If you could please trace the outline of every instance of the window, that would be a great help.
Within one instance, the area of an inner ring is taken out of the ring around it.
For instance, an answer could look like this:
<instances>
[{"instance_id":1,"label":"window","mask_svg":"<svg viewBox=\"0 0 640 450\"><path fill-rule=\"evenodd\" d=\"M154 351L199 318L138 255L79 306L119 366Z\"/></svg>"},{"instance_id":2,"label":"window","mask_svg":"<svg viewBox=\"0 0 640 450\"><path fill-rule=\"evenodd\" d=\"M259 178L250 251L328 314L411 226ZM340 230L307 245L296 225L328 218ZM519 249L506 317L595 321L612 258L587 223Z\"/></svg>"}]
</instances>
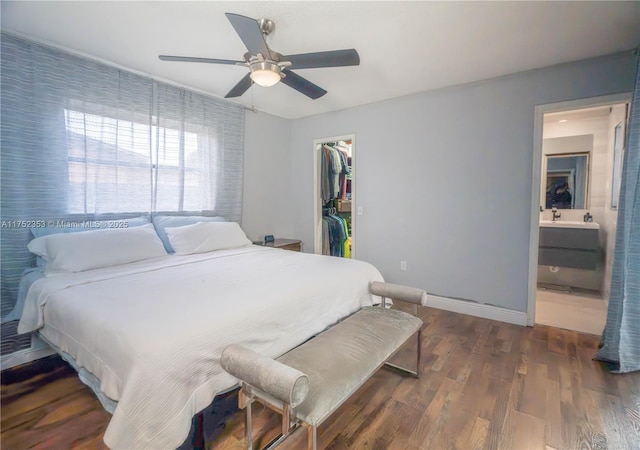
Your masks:
<instances>
[{"instance_id":1,"label":"window","mask_svg":"<svg viewBox=\"0 0 640 450\"><path fill-rule=\"evenodd\" d=\"M178 123L170 123L171 126L152 126L152 153L154 193L154 202L153 211L188 211L215 210L216 186L215 180L216 156L216 145L203 137L209 134L210 130L199 133L194 125Z\"/></svg>"},{"instance_id":2,"label":"window","mask_svg":"<svg viewBox=\"0 0 640 450\"><path fill-rule=\"evenodd\" d=\"M67 213L74 214L109 212L119 213L149 211L151 199L150 134L148 125L106 116L64 109L68 163L68 172Z\"/></svg>"},{"instance_id":3,"label":"window","mask_svg":"<svg viewBox=\"0 0 640 450\"><path fill-rule=\"evenodd\" d=\"M102 115L70 109L64 109L68 160L68 213L75 214L106 212L114 213L145 212L150 210L177 211L213 210L215 206L211 199L215 199L215 183L211 183L210 167L211 159L206 151L206 140L199 138L197 132L180 129L157 125L157 117L152 117L144 123L118 118L132 115L127 111L111 111L111 116ZM207 200L203 206L203 198Z\"/></svg>"}]
</instances>

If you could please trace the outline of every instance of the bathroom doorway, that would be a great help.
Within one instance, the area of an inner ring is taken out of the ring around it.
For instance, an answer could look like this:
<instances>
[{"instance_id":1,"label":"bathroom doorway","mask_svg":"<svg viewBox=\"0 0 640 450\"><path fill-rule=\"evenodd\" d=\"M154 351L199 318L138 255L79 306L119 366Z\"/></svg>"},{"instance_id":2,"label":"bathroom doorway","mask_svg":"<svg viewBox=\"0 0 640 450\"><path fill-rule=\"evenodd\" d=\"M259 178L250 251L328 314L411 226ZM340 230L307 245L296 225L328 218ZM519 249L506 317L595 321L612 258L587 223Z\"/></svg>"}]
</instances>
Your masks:
<instances>
[{"instance_id":1,"label":"bathroom doorway","mask_svg":"<svg viewBox=\"0 0 640 450\"><path fill-rule=\"evenodd\" d=\"M599 335L604 328L611 283L611 276L617 219L617 205L624 140L630 94L595 98L536 107L534 147L534 169L530 259L528 324L535 323Z\"/></svg>"}]
</instances>

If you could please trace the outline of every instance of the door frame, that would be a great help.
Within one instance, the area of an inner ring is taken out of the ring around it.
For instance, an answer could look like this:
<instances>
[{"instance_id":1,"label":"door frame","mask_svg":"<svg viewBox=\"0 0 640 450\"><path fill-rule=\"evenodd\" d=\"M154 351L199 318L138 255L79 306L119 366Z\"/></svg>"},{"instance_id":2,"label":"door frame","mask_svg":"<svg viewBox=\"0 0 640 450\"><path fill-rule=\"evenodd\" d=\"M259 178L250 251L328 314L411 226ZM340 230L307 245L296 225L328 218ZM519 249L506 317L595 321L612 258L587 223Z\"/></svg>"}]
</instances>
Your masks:
<instances>
[{"instance_id":1,"label":"door frame","mask_svg":"<svg viewBox=\"0 0 640 450\"><path fill-rule=\"evenodd\" d=\"M556 112L626 103L630 103L632 98L632 92L617 94L539 105L535 106L534 113L533 158L531 204L530 231L529 260L527 306L527 325L532 327L535 323L535 308L537 285L539 231L541 188L543 131L544 121L544 114Z\"/></svg>"},{"instance_id":2,"label":"door frame","mask_svg":"<svg viewBox=\"0 0 640 450\"><path fill-rule=\"evenodd\" d=\"M313 191L314 219L313 225L314 231L314 253L318 254L322 254L322 203L320 197L320 174L321 168L319 162L321 143L332 142L342 140L351 140L351 174L352 178L351 185L351 203L352 207L351 216L351 259L356 259L356 216L355 212L356 198L356 137L354 133L318 139L313 140L312 155L313 153L313 171L314 187Z\"/></svg>"}]
</instances>

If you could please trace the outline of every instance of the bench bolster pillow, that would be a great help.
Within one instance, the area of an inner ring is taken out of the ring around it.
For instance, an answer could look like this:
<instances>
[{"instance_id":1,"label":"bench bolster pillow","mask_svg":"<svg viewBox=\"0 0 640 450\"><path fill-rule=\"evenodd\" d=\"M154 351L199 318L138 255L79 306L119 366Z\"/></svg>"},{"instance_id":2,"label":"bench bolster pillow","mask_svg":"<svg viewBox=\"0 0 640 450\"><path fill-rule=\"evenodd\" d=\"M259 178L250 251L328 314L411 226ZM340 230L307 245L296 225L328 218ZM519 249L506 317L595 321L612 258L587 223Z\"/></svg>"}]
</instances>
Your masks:
<instances>
[{"instance_id":1,"label":"bench bolster pillow","mask_svg":"<svg viewBox=\"0 0 640 450\"><path fill-rule=\"evenodd\" d=\"M400 301L408 302L424 306L426 306L427 300L427 295L425 291L420 289L394 284L375 281L372 281L369 286L370 292L375 295Z\"/></svg>"},{"instance_id":2,"label":"bench bolster pillow","mask_svg":"<svg viewBox=\"0 0 640 450\"><path fill-rule=\"evenodd\" d=\"M229 373L250 385L263 391L277 399L294 407L303 402L309 391L309 377L298 370L255 352L237 344L233 344L226 347L221 356L221 366Z\"/></svg>"}]
</instances>

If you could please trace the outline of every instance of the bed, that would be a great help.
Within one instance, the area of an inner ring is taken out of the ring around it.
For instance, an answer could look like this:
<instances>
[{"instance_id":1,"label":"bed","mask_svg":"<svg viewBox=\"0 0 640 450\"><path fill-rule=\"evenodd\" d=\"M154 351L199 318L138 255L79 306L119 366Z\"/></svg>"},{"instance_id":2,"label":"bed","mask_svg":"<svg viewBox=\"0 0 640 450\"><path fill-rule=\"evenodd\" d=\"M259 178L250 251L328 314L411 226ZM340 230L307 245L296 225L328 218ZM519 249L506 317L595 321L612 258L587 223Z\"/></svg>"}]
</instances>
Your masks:
<instances>
[{"instance_id":1,"label":"bed","mask_svg":"<svg viewBox=\"0 0 640 450\"><path fill-rule=\"evenodd\" d=\"M368 290L369 282L383 280L378 270L366 262L293 252L253 245L188 255L167 255L130 263L35 279L27 291L19 332L36 331L57 350L98 383L99 393L116 405L103 440L110 448L176 448L186 440L194 415L208 406L216 395L234 387L237 381L221 369L219 359L222 350L231 343L239 343L270 357L277 357L359 309L377 302Z\"/></svg>"}]
</instances>

